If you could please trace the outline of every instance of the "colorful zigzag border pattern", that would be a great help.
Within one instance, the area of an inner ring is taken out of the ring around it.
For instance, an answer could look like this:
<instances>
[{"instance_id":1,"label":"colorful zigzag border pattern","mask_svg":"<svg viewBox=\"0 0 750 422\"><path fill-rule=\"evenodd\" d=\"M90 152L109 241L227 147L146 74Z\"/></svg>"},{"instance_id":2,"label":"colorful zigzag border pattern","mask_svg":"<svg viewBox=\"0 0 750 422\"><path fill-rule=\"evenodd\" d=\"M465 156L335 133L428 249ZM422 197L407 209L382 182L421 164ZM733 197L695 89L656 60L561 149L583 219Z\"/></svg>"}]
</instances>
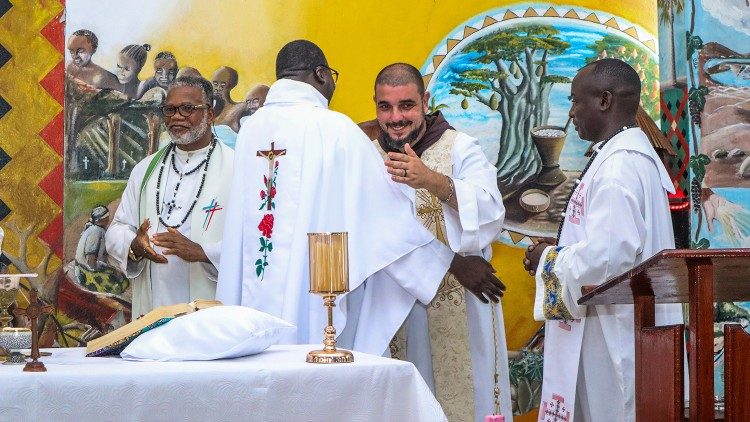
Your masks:
<instances>
[{"instance_id":1,"label":"colorful zigzag border pattern","mask_svg":"<svg viewBox=\"0 0 750 422\"><path fill-rule=\"evenodd\" d=\"M6 236L3 249L15 255L25 254L22 258L32 263L39 262L51 249L55 255L48 269L53 270L61 264L63 245L63 150L64 128L63 110L64 92L64 3L57 0L19 1L14 4L7 0L0 0L0 224L5 228ZM7 229L11 225L32 229L25 251L19 251L17 234Z\"/></svg>"}]
</instances>

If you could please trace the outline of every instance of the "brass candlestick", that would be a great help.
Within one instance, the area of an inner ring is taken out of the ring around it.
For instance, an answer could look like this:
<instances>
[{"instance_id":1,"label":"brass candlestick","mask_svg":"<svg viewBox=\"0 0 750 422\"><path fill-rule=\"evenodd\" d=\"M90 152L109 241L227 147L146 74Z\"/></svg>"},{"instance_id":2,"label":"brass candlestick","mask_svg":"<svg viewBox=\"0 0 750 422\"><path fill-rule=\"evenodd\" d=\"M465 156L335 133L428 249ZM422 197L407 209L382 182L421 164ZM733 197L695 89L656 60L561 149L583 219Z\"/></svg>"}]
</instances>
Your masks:
<instances>
[{"instance_id":1,"label":"brass candlestick","mask_svg":"<svg viewBox=\"0 0 750 422\"><path fill-rule=\"evenodd\" d=\"M322 295L324 300L324 305L327 309L328 324L324 330L324 349L311 351L307 355L306 362L311 363L350 363L354 361L353 355L350 351L336 348L336 330L333 324L333 309L337 295L348 292L348 233L343 232L339 233L308 233L310 276L310 293Z\"/></svg>"}]
</instances>

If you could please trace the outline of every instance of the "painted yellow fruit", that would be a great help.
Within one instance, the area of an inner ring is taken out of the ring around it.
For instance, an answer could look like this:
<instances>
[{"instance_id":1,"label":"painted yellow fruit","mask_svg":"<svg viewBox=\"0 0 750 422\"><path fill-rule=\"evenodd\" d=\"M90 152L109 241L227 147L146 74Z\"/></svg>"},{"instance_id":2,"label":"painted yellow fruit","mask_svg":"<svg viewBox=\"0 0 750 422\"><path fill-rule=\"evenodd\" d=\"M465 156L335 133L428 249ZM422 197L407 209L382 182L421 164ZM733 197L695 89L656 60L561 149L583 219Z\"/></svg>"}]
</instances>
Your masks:
<instances>
[{"instance_id":1,"label":"painted yellow fruit","mask_svg":"<svg viewBox=\"0 0 750 422\"><path fill-rule=\"evenodd\" d=\"M461 107L464 109L468 109L469 105L468 100L467 98L464 98L461 103Z\"/></svg>"},{"instance_id":2,"label":"painted yellow fruit","mask_svg":"<svg viewBox=\"0 0 750 422\"><path fill-rule=\"evenodd\" d=\"M499 105L499 101L498 97L496 93L493 93L489 101L489 105L492 110L497 110Z\"/></svg>"},{"instance_id":3,"label":"painted yellow fruit","mask_svg":"<svg viewBox=\"0 0 750 422\"><path fill-rule=\"evenodd\" d=\"M536 69L535 74L539 77L541 77L543 75L544 69L543 65L538 65Z\"/></svg>"}]
</instances>

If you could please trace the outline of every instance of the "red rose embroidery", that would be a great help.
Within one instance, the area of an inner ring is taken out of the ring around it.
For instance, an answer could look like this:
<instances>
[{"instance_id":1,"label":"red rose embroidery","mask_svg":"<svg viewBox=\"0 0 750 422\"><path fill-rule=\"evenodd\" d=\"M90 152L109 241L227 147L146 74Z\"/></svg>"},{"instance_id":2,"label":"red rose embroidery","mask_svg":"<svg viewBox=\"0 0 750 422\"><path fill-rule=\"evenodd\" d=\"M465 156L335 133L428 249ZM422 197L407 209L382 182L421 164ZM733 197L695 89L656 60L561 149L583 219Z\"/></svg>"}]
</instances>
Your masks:
<instances>
[{"instance_id":1,"label":"red rose embroidery","mask_svg":"<svg viewBox=\"0 0 750 422\"><path fill-rule=\"evenodd\" d=\"M264 237L270 239L272 234L273 226L274 222L274 218L272 214L265 214L258 226L259 231L260 230Z\"/></svg>"},{"instance_id":2,"label":"red rose embroidery","mask_svg":"<svg viewBox=\"0 0 750 422\"><path fill-rule=\"evenodd\" d=\"M261 190L260 193L260 197L263 201L266 197L266 193L265 190Z\"/></svg>"},{"instance_id":3,"label":"red rose embroidery","mask_svg":"<svg viewBox=\"0 0 750 422\"><path fill-rule=\"evenodd\" d=\"M273 198L275 197L276 193L276 189L275 187L271 187L270 192L270 197Z\"/></svg>"}]
</instances>

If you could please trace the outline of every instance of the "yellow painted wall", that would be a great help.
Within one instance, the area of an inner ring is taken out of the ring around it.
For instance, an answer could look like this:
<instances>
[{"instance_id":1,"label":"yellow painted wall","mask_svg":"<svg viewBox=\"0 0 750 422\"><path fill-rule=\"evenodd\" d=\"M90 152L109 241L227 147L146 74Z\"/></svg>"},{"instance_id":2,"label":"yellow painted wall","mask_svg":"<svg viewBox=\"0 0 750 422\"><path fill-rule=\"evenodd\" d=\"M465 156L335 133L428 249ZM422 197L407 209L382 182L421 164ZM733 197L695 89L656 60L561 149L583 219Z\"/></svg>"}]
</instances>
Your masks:
<instances>
[{"instance_id":1,"label":"yellow painted wall","mask_svg":"<svg viewBox=\"0 0 750 422\"><path fill-rule=\"evenodd\" d=\"M306 38L316 42L326 53L330 65L342 74L331 108L345 113L357 122L373 118L372 85L377 72L386 65L398 61L411 63L419 68L429 56L432 50L448 33L468 19L489 10L520 2L501 0L474 0L470 1L418 0L407 2L396 0L367 1L325 0L299 0L288 2L255 0L249 1L194 2L183 10L183 14L167 18L162 30L153 33L155 51L168 50L174 52L182 64L196 67L206 76L221 65L231 65L240 72L240 81L232 96L238 101L253 85L262 81L271 82L275 79L275 56L279 48L292 39ZM652 34L657 33L655 0L606 1L602 0L572 0L558 3L570 6L578 6L610 12L639 25ZM141 73L141 79L152 73L150 61Z\"/></svg>"}]
</instances>

